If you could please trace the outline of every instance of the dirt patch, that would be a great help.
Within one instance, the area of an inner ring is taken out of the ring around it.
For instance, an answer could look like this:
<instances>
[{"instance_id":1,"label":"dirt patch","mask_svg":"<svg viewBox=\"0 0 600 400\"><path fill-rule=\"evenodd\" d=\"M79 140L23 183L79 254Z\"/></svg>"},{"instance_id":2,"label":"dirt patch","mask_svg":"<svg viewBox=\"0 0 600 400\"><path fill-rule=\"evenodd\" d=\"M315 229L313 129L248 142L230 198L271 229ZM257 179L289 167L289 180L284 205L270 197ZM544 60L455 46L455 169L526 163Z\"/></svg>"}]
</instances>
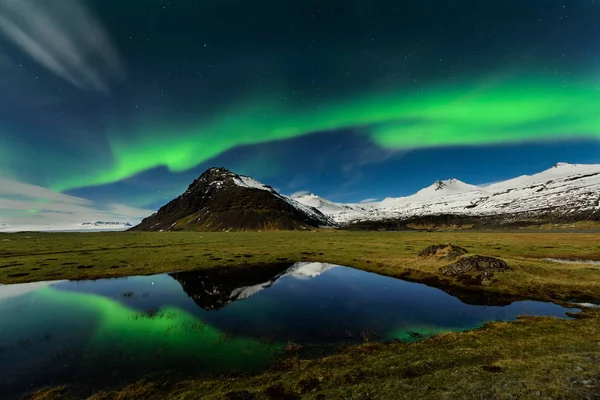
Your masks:
<instances>
[{"instance_id":1,"label":"dirt patch","mask_svg":"<svg viewBox=\"0 0 600 400\"><path fill-rule=\"evenodd\" d=\"M25 264L21 263L10 263L12 264L0 265L0 268L6 268L16 266L22 266Z\"/></svg>"},{"instance_id":2,"label":"dirt patch","mask_svg":"<svg viewBox=\"0 0 600 400\"><path fill-rule=\"evenodd\" d=\"M493 365L486 365L482 366L482 369L488 372L495 373L499 373L503 372L503 369L501 367Z\"/></svg>"},{"instance_id":3,"label":"dirt patch","mask_svg":"<svg viewBox=\"0 0 600 400\"><path fill-rule=\"evenodd\" d=\"M306 378L299 381L298 384L302 390L303 393L307 393L319 387L320 382L317 378L311 377L310 378Z\"/></svg>"},{"instance_id":4,"label":"dirt patch","mask_svg":"<svg viewBox=\"0 0 600 400\"><path fill-rule=\"evenodd\" d=\"M239 391L234 391L226 393L224 397L227 400L252 400L256 399L255 395L250 392L246 390L243 390Z\"/></svg>"},{"instance_id":5,"label":"dirt patch","mask_svg":"<svg viewBox=\"0 0 600 400\"><path fill-rule=\"evenodd\" d=\"M276 400L293 400L300 399L300 397L294 393L286 390L282 383L281 384L273 385L267 388L264 392L265 396L269 399Z\"/></svg>"},{"instance_id":6,"label":"dirt patch","mask_svg":"<svg viewBox=\"0 0 600 400\"><path fill-rule=\"evenodd\" d=\"M6 276L14 278L20 277L24 277L29 275L29 273L16 273L14 274L10 274Z\"/></svg>"},{"instance_id":7,"label":"dirt patch","mask_svg":"<svg viewBox=\"0 0 600 400\"><path fill-rule=\"evenodd\" d=\"M429 246L418 253L418 257L431 257L433 256L437 257L441 260L453 260L469 252L464 248L448 243L446 244L441 244Z\"/></svg>"},{"instance_id":8,"label":"dirt patch","mask_svg":"<svg viewBox=\"0 0 600 400\"><path fill-rule=\"evenodd\" d=\"M95 267L92 265L79 265L75 268L80 269L91 269Z\"/></svg>"}]
</instances>

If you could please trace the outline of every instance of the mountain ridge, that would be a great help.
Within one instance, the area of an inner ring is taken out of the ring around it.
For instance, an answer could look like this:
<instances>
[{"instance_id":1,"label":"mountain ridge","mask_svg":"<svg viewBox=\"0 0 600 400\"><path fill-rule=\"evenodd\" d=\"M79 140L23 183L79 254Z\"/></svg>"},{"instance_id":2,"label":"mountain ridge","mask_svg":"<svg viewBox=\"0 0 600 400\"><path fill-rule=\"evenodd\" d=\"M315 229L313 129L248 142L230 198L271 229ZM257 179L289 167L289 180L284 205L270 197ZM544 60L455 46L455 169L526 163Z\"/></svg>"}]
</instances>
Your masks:
<instances>
[{"instance_id":1,"label":"mountain ridge","mask_svg":"<svg viewBox=\"0 0 600 400\"><path fill-rule=\"evenodd\" d=\"M484 186L471 185L454 178L446 180L439 180L411 195L397 198L388 197L381 201L366 204L338 203L328 202L328 209L316 207L332 218L336 223L346 226L368 222L387 222L392 221L414 223L420 219L432 223L437 218L446 221L452 220L457 221L461 219L470 223L487 220L487 225L500 224L567 222L582 220L600 220L600 164L580 164L558 163L548 169L534 175L525 175ZM323 200L313 193L310 197L300 196L295 200L316 205Z\"/></svg>"},{"instance_id":2,"label":"mountain ridge","mask_svg":"<svg viewBox=\"0 0 600 400\"><path fill-rule=\"evenodd\" d=\"M589 220L600 221L600 165L558 163L548 169L533 175L525 175L487 185L472 185L455 178L439 180L409 196L399 197L388 197L379 202L361 203L336 203L312 193L292 197L280 194L273 188L250 177L236 174L224 168L210 168L190 184L187 190L131 230L169 231L176 230L220 231L278 229L285 230L336 227L346 229L407 229L411 225L469 225L475 227L516 226Z\"/></svg>"}]
</instances>

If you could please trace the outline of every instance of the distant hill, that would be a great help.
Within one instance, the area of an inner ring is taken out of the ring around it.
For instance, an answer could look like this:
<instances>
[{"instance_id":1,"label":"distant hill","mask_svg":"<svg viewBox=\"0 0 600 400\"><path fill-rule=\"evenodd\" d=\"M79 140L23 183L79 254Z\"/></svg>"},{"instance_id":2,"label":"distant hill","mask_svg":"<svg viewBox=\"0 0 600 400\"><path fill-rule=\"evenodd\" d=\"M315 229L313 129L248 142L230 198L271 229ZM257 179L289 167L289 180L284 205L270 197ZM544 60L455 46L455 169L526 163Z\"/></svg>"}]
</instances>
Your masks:
<instances>
[{"instance_id":1,"label":"distant hill","mask_svg":"<svg viewBox=\"0 0 600 400\"><path fill-rule=\"evenodd\" d=\"M155 231L214 231L277 230L300 230L332 225L331 220L318 210L278 193L272 188L246 176L236 174L224 168L210 168L192 183L184 193L161 208L155 213L130 230Z\"/></svg>"},{"instance_id":2,"label":"distant hill","mask_svg":"<svg viewBox=\"0 0 600 400\"><path fill-rule=\"evenodd\" d=\"M85 222L81 223L82 227L96 227L117 228L128 228L133 226L129 223L125 222L111 221L94 221L92 222Z\"/></svg>"},{"instance_id":3,"label":"distant hill","mask_svg":"<svg viewBox=\"0 0 600 400\"><path fill-rule=\"evenodd\" d=\"M505 181L483 186L471 185L456 179L440 180L410 196L394 198L389 197L381 201L364 204L347 204L335 203L321 198L313 194L296 197L296 201L313 206L327 215L343 228L352 229L403 229L412 224L431 225L470 225L477 227L517 226L553 223L568 223L580 221L600 221L600 165L559 163L546 170L530 176L526 175Z\"/></svg>"}]
</instances>

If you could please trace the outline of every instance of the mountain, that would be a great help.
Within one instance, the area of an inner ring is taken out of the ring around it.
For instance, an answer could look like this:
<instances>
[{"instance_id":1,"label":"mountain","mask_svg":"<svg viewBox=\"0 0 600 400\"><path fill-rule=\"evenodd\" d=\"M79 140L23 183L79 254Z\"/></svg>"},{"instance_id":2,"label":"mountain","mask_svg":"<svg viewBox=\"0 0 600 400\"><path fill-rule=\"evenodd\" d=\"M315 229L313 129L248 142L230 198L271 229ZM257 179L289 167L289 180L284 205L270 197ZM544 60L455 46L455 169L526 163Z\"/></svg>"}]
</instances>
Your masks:
<instances>
[{"instance_id":1,"label":"mountain","mask_svg":"<svg viewBox=\"0 0 600 400\"><path fill-rule=\"evenodd\" d=\"M131 230L158 231L190 230L195 231L254 230L272 229L285 230L307 229L331 225L332 221L319 210L278 193L272 188L249 177L236 174L224 168L210 168L192 183L184 193L161 208L153 215L145 219Z\"/></svg>"},{"instance_id":2,"label":"mountain","mask_svg":"<svg viewBox=\"0 0 600 400\"><path fill-rule=\"evenodd\" d=\"M107 221L109 222L101 221L95 221L91 222L84 222L80 225L85 228L99 228L116 229L121 228L125 229L133 226L129 223L125 222L121 222Z\"/></svg>"},{"instance_id":3,"label":"mountain","mask_svg":"<svg viewBox=\"0 0 600 400\"><path fill-rule=\"evenodd\" d=\"M314 195L302 196L295 199L299 202L314 206L343 227L363 229L397 229L411 224L468 224L477 226L524 225L592 220L600 220L600 165L591 165L559 163L549 169L534 175L526 175L485 186L472 185L453 179L438 181L410 196L394 198L387 198L382 201L365 204L337 204Z\"/></svg>"},{"instance_id":4,"label":"mountain","mask_svg":"<svg viewBox=\"0 0 600 400\"><path fill-rule=\"evenodd\" d=\"M290 276L299 279L308 279L313 278L337 265L321 263L296 262L292 266L288 263L265 265L258 268L254 267L221 268L198 271L190 271L170 274L170 276L178 282L186 293L198 306L207 311L218 310L233 302L248 298L271 286L279 279L286 276Z\"/></svg>"}]
</instances>

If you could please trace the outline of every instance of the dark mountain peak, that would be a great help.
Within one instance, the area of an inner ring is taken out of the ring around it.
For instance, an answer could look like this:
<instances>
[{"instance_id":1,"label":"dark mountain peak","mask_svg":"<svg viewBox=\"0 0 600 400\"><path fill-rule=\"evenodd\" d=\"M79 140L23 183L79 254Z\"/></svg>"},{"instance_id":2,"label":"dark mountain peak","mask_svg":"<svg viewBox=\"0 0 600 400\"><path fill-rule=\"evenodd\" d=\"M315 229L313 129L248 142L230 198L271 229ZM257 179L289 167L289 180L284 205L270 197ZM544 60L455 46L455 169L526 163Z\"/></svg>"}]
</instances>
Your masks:
<instances>
[{"instance_id":1,"label":"dark mountain peak","mask_svg":"<svg viewBox=\"0 0 600 400\"><path fill-rule=\"evenodd\" d=\"M184 193L164 206L155 214L143 220L134 230L149 230L153 231L174 230L220 231L227 230L296 229L306 229L330 224L329 219L316 209L301 204L290 198L281 195L272 188L257 181L250 177L236 174L226 168L214 167L203 172L188 188Z\"/></svg>"},{"instance_id":2,"label":"dark mountain peak","mask_svg":"<svg viewBox=\"0 0 600 400\"><path fill-rule=\"evenodd\" d=\"M230 181L238 175L225 168L221 167L212 167L203 172L203 173L190 184L188 188L184 194L191 192L196 187L200 185L204 185L216 182Z\"/></svg>"},{"instance_id":3,"label":"dark mountain peak","mask_svg":"<svg viewBox=\"0 0 600 400\"><path fill-rule=\"evenodd\" d=\"M209 180L229 179L238 176L238 175L227 169L223 167L212 167L203 172L198 179L205 180Z\"/></svg>"}]
</instances>

